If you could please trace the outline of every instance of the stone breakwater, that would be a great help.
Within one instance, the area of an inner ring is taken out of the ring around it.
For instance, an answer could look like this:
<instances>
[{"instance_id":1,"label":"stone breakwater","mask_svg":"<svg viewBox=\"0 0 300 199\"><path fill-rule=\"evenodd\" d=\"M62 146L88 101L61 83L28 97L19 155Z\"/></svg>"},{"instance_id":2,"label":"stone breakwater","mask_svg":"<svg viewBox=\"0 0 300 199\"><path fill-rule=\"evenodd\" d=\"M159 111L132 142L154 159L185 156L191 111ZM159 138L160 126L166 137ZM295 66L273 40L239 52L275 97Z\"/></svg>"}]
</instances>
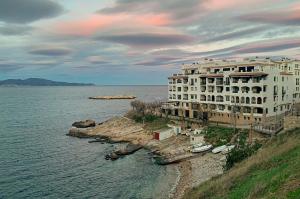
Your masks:
<instances>
[{"instance_id":1,"label":"stone breakwater","mask_svg":"<svg viewBox=\"0 0 300 199\"><path fill-rule=\"evenodd\" d=\"M113 100L128 99L134 99L137 97L135 96L96 96L94 97L89 97L89 99L100 100Z\"/></svg>"}]
</instances>

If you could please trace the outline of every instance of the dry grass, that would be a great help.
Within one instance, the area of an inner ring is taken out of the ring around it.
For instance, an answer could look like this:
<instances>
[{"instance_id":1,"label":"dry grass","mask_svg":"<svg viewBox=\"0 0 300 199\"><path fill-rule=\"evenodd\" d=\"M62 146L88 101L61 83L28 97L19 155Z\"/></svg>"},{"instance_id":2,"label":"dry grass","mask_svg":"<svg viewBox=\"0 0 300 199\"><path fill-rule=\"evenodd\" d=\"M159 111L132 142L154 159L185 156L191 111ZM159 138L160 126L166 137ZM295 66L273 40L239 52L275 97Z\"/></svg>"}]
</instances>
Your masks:
<instances>
[{"instance_id":1,"label":"dry grass","mask_svg":"<svg viewBox=\"0 0 300 199\"><path fill-rule=\"evenodd\" d=\"M269 163L271 159L272 159L288 152L300 146L300 129L296 129L286 133L282 135L279 135L271 139L265 144L263 148L259 150L256 154L241 162L237 164L231 169L223 175L209 181L205 183L198 187L194 188L187 193L186 193L184 198L190 199L197 198L226 198L227 195L237 183L242 181L244 177L250 174L255 168L260 166L267 167L273 167ZM263 183L257 183L254 189L251 190L247 198L255 198L262 193L267 186ZM296 184L299 182L297 180Z\"/></svg>"}]
</instances>

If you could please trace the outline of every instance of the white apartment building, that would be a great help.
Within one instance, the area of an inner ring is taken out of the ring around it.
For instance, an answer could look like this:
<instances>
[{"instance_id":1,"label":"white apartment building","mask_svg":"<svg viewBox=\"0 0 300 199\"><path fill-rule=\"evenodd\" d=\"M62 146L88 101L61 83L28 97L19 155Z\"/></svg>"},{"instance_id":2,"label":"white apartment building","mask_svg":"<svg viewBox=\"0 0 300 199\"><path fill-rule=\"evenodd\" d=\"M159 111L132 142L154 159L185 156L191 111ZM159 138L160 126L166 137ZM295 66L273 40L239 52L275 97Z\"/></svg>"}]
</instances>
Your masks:
<instances>
[{"instance_id":1,"label":"white apartment building","mask_svg":"<svg viewBox=\"0 0 300 199\"><path fill-rule=\"evenodd\" d=\"M278 59L264 58L248 58L241 60L229 60L231 61L221 60L217 61L210 59L188 65L183 65L181 74L174 74L168 78L169 82L168 87L168 103L163 106L163 110L166 114L176 116L180 118L199 120L207 120L220 123L226 123L230 124L234 123L239 126L248 126L255 123L257 128L273 131L282 126L282 116L291 110L293 105L300 102L300 61L283 58Z\"/></svg>"}]
</instances>

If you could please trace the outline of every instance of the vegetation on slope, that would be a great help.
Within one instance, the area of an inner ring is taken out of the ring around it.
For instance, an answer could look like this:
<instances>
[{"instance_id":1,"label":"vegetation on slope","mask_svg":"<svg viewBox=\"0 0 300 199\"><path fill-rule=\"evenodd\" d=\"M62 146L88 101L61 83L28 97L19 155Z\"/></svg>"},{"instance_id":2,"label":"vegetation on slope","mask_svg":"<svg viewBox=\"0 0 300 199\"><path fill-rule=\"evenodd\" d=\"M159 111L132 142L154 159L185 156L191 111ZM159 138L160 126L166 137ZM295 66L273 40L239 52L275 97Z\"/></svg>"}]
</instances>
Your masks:
<instances>
[{"instance_id":1,"label":"vegetation on slope","mask_svg":"<svg viewBox=\"0 0 300 199\"><path fill-rule=\"evenodd\" d=\"M234 130L235 129L226 127L210 125L203 131L204 135L205 141L215 146L220 146L226 144L230 142L234 134Z\"/></svg>"},{"instance_id":2,"label":"vegetation on slope","mask_svg":"<svg viewBox=\"0 0 300 199\"><path fill-rule=\"evenodd\" d=\"M256 153L247 159L237 164L222 175L210 180L199 186L194 188L186 193L184 197L189 199L198 198L268 198L300 198L300 129L296 129L294 130L278 136L271 139Z\"/></svg>"},{"instance_id":3,"label":"vegetation on slope","mask_svg":"<svg viewBox=\"0 0 300 199\"><path fill-rule=\"evenodd\" d=\"M160 117L156 114L158 109L161 107L161 102L157 101L153 102L144 102L137 100L135 100L131 102L131 104L132 110L127 113L126 115L127 117L132 119L136 122L145 124L144 128L152 132L153 131L161 129L166 128L169 121L167 118L164 118Z\"/></svg>"}]
</instances>

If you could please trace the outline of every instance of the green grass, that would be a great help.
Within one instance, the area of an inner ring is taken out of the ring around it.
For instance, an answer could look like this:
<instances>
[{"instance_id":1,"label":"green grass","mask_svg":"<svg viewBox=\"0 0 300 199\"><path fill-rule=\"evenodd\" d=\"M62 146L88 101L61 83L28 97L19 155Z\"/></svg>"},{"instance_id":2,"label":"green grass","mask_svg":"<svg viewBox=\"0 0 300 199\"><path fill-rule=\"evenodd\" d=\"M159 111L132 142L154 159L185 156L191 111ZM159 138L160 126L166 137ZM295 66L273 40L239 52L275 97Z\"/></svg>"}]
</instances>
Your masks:
<instances>
[{"instance_id":1,"label":"green grass","mask_svg":"<svg viewBox=\"0 0 300 199\"><path fill-rule=\"evenodd\" d=\"M155 131L160 129L164 129L169 127L167 126L168 122L170 121L165 118L158 118L160 117L157 118L154 120L150 122L148 121L149 122L145 122L145 127L144 127L146 130Z\"/></svg>"},{"instance_id":2,"label":"green grass","mask_svg":"<svg viewBox=\"0 0 300 199\"><path fill-rule=\"evenodd\" d=\"M233 199L238 198L247 198L249 195L252 198L259 198L263 197L268 198L278 195L281 187L293 174L297 173L300 168L300 163L299 159L300 155L300 146L292 150L279 156L277 156L270 161L257 166L252 169L250 174L246 176L240 180L234 185L229 193L228 192L227 198ZM298 160L299 161L293 161Z\"/></svg>"},{"instance_id":3,"label":"green grass","mask_svg":"<svg viewBox=\"0 0 300 199\"><path fill-rule=\"evenodd\" d=\"M209 126L205 129L204 133L204 137L207 142L210 143L215 146L220 146L226 144L230 142L234 134L234 129L232 128L217 126Z\"/></svg>"},{"instance_id":4,"label":"green grass","mask_svg":"<svg viewBox=\"0 0 300 199\"><path fill-rule=\"evenodd\" d=\"M269 199L278 198L300 198L300 129L295 130L290 132L276 137L272 139L255 154L249 158L239 163L224 174L208 181L197 187L190 190L185 194L184 198L192 199L197 198L222 198L235 199L250 198L248 199L265 198Z\"/></svg>"}]
</instances>

